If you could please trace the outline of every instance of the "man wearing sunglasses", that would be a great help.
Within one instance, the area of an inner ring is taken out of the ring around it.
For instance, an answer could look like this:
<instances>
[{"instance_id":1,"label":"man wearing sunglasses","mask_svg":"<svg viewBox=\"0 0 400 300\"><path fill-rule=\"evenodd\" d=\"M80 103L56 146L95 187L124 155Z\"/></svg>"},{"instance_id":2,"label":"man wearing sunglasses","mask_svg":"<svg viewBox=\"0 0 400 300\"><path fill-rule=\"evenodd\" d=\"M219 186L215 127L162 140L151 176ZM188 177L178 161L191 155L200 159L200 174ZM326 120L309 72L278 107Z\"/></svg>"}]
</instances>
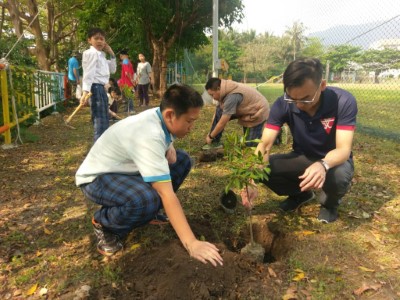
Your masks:
<instances>
[{"instance_id":1,"label":"man wearing sunglasses","mask_svg":"<svg viewBox=\"0 0 400 300\"><path fill-rule=\"evenodd\" d=\"M289 64L283 75L284 93L273 105L262 135L262 140L257 147L256 153L261 152L264 156L265 161L270 163L271 171L269 181L262 182L276 193L288 197L278 205L283 212L294 211L316 197L314 191L318 191L318 199L321 205L318 218L321 222L328 223L334 222L338 217L337 207L348 190L354 173L354 168L352 156L352 144L356 122L357 106L355 98L347 91L334 87L327 87L326 82L322 77L323 73L322 65L317 58L298 59ZM294 140L291 153L270 155L272 145L281 127L285 122L289 127ZM250 206L257 193L257 189L252 189L249 197L242 192L243 205Z\"/></svg>"}]
</instances>

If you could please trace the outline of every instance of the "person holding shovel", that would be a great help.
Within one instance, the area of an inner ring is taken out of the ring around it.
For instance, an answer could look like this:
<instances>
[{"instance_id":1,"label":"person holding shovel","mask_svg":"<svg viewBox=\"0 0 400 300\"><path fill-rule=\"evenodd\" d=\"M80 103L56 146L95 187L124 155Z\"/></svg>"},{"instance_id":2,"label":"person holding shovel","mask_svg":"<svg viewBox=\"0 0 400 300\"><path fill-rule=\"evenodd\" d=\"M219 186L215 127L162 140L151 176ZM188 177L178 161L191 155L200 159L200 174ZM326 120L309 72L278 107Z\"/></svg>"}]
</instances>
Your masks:
<instances>
[{"instance_id":1,"label":"person holding shovel","mask_svg":"<svg viewBox=\"0 0 400 300\"><path fill-rule=\"evenodd\" d=\"M188 223L179 200L175 193L183 182L191 169L191 160L187 153L181 150L175 150L173 143L175 138L182 138L190 132L195 122L199 117L203 102L200 94L190 87L182 85L173 85L168 88L161 101L160 107L147 110L139 114L121 120L108 129L95 143L76 173L76 183L87 198L102 206L94 214L92 221L93 228L98 240L97 248L100 253L109 256L123 249L123 241L133 229L149 223L157 216L160 209L164 208L168 218L183 245L192 257L204 263L208 262L215 266L222 265L223 261L215 245L196 239Z\"/></svg>"},{"instance_id":2,"label":"person holding shovel","mask_svg":"<svg viewBox=\"0 0 400 300\"><path fill-rule=\"evenodd\" d=\"M114 52L106 42L105 37L105 32L99 28L93 28L88 31L88 43L92 46L83 52L82 64L83 70L82 87L83 93L80 101L82 105L86 105L88 100L86 96L89 92L93 93L90 101L91 113L94 129L94 140L95 142L109 126L109 115L108 98L104 86L109 81L110 73L116 73L116 60ZM105 51L110 55L110 60L106 60Z\"/></svg>"},{"instance_id":3,"label":"person holding shovel","mask_svg":"<svg viewBox=\"0 0 400 300\"><path fill-rule=\"evenodd\" d=\"M221 148L220 141L225 127L230 120L237 119L239 124L243 126L243 132L249 131L246 137L248 141L261 138L263 127L269 113L269 105L267 99L259 92L255 89L244 84L235 82L231 80L227 80L216 78L210 78L205 86L206 91L214 100L218 101L218 105L216 109L210 131L205 138L206 145L203 146L202 150ZM256 146L256 143L247 143L247 146Z\"/></svg>"},{"instance_id":4,"label":"person holding shovel","mask_svg":"<svg viewBox=\"0 0 400 300\"><path fill-rule=\"evenodd\" d=\"M316 58L296 59L290 63L283 74L284 94L275 101L264 129L261 142L257 146L256 153L260 152L264 156L264 160L270 164L271 172L268 181L262 182L279 195L289 196L278 205L283 212L294 211L301 206L315 198L314 190L320 190L318 200L321 205L318 220L325 223L334 222L338 217L337 209L343 197L349 189L354 172L352 149L353 138L356 124L357 106L356 100L353 95L343 89L327 86L326 81L322 78L323 70L321 62ZM293 148L290 153L270 155L272 145L283 123L288 123L293 139ZM258 193L253 187L249 197L242 192L243 204L249 206Z\"/></svg>"}]
</instances>

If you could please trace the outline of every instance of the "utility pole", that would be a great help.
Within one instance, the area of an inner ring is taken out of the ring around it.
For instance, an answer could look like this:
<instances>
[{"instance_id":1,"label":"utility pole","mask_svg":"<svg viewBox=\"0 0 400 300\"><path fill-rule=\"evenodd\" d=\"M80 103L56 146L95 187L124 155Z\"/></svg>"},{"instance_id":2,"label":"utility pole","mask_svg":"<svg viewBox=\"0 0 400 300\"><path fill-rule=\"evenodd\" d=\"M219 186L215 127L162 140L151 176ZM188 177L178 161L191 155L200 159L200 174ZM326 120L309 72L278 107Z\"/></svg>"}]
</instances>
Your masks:
<instances>
[{"instance_id":1,"label":"utility pole","mask_svg":"<svg viewBox=\"0 0 400 300\"><path fill-rule=\"evenodd\" d=\"M218 4L219 0L213 0L213 25L212 29L213 43L213 74L212 72L213 77L218 77L218 61L219 63L218 54L218 22L219 19L218 14Z\"/></svg>"}]
</instances>

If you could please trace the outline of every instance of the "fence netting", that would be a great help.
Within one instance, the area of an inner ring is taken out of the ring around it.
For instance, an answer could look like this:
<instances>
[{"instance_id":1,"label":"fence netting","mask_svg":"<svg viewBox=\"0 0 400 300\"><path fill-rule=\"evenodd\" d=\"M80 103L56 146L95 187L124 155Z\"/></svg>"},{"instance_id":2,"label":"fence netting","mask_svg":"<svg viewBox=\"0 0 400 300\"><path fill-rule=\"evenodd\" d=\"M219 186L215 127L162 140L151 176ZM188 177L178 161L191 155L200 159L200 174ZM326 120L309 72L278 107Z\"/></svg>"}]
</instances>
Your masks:
<instances>
[{"instance_id":1,"label":"fence netting","mask_svg":"<svg viewBox=\"0 0 400 300\"><path fill-rule=\"evenodd\" d=\"M310 3L304 3L304 13L299 13L298 20L280 36L257 33L254 40L246 43L239 39L237 33L232 43L241 51L238 58L229 60L230 71L219 70L218 76L257 85L271 103L283 92L279 78L287 64L295 58L307 56L319 58L323 64L328 85L338 86L351 92L357 98L359 110L357 127L359 131L380 137L400 141L400 4L396 1L373 2L369 1L350 2L337 0L315 4L312 8ZM177 70L182 73L177 77L201 90L212 71L212 52L207 56L203 53L210 50L210 45L197 51L185 51L184 57ZM224 31L219 36L219 57L234 57L224 49L234 34ZM310 10L320 25L321 31L311 33L308 29ZM338 23L342 16L351 13L352 25ZM359 5L359 14L345 8L350 5ZM202 59L207 59L208 73L201 68ZM246 66L246 59L253 63Z\"/></svg>"}]
</instances>

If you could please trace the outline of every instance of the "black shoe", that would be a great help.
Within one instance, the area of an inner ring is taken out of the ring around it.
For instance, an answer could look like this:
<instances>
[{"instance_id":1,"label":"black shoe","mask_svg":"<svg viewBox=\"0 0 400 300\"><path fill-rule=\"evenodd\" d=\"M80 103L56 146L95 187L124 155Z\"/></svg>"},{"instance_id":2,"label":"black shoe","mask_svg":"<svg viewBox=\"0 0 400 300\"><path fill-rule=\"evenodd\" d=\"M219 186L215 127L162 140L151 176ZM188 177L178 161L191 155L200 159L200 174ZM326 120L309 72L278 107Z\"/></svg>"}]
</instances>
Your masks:
<instances>
[{"instance_id":1,"label":"black shoe","mask_svg":"<svg viewBox=\"0 0 400 300\"><path fill-rule=\"evenodd\" d=\"M279 204L279 208L283 211L286 212L293 211L297 209L306 203L309 202L315 198L315 193L312 191L306 191L308 192L304 192L294 195L288 197L283 201Z\"/></svg>"},{"instance_id":2,"label":"black shoe","mask_svg":"<svg viewBox=\"0 0 400 300\"><path fill-rule=\"evenodd\" d=\"M115 234L106 231L101 224L96 222L96 221L93 217L92 219L92 223L95 235L96 235L98 241L97 248L98 252L99 252L103 255L107 256L111 256L115 254L117 252L123 249L123 244L119 236Z\"/></svg>"},{"instance_id":3,"label":"black shoe","mask_svg":"<svg viewBox=\"0 0 400 300\"><path fill-rule=\"evenodd\" d=\"M337 220L338 216L337 208L329 208L322 206L321 205L320 211L318 216L318 220L323 223L331 223Z\"/></svg>"}]
</instances>

